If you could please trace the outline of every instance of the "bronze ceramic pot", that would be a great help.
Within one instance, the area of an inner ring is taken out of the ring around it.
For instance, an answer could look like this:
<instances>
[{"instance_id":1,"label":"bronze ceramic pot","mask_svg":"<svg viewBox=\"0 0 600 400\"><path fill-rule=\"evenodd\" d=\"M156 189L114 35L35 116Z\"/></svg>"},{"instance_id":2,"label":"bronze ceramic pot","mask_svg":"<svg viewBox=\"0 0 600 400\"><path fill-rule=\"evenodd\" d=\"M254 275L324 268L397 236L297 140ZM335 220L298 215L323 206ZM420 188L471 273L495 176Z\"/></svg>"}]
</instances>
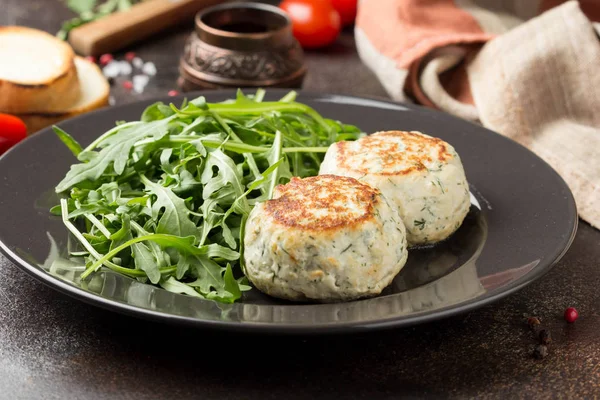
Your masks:
<instances>
[{"instance_id":1,"label":"bronze ceramic pot","mask_svg":"<svg viewBox=\"0 0 600 400\"><path fill-rule=\"evenodd\" d=\"M180 63L180 75L179 84L183 91L207 88L234 87L300 87L306 72L302 48L292 34L291 22L287 15L277 7L259 3L241 2L223 4L205 9L197 14L195 20L195 31L188 37Z\"/></svg>"}]
</instances>

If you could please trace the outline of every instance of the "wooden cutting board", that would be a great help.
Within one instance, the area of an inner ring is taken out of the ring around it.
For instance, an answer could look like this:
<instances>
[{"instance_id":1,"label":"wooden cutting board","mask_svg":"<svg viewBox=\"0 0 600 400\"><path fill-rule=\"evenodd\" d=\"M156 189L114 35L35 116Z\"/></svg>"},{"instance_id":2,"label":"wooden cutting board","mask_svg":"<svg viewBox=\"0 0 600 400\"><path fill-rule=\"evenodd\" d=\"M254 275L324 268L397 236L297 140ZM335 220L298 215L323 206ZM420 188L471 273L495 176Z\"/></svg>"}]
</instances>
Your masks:
<instances>
[{"instance_id":1,"label":"wooden cutting board","mask_svg":"<svg viewBox=\"0 0 600 400\"><path fill-rule=\"evenodd\" d=\"M177 24L190 22L190 28L193 28L192 22L197 12L206 7L225 2L230 0L146 0L136 4L126 11L114 13L96 21L91 22L74 29L69 34L68 41L77 53L87 56L97 56L101 54L114 52Z\"/></svg>"}]
</instances>

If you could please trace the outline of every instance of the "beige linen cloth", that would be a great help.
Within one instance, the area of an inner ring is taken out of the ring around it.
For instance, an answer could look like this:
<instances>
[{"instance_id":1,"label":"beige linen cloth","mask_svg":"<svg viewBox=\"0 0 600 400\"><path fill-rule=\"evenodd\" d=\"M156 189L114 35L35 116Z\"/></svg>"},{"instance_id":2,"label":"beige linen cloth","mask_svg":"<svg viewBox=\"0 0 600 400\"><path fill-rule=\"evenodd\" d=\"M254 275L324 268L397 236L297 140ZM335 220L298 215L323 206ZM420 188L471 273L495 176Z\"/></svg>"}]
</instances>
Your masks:
<instances>
[{"instance_id":1,"label":"beige linen cloth","mask_svg":"<svg viewBox=\"0 0 600 400\"><path fill-rule=\"evenodd\" d=\"M574 194L580 217L596 228L600 228L600 42L590 18L600 14L600 1L586 2L551 0L432 0L427 2L416 0L361 0L356 28L357 46L362 59L376 74L390 95L400 101L413 101L475 121L526 146L551 165L565 180ZM377 25L376 21L385 15L394 20L388 29ZM399 47L392 46L397 35L404 35Z\"/></svg>"}]
</instances>

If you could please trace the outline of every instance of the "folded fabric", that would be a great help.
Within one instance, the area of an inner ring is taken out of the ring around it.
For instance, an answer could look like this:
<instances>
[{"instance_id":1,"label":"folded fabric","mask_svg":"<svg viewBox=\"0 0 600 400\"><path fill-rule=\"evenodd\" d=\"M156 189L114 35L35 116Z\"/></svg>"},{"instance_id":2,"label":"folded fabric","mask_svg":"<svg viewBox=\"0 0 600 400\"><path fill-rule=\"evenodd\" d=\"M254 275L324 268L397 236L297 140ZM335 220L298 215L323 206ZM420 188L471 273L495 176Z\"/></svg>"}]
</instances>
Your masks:
<instances>
[{"instance_id":1,"label":"folded fabric","mask_svg":"<svg viewBox=\"0 0 600 400\"><path fill-rule=\"evenodd\" d=\"M521 0L361 0L355 31L358 51L363 61L374 71L391 97L400 101L413 101L475 121L524 145L545 160L563 177L574 193L580 217L600 229L600 88L600 43L591 21L600 19L600 5L597 1Z\"/></svg>"}]
</instances>

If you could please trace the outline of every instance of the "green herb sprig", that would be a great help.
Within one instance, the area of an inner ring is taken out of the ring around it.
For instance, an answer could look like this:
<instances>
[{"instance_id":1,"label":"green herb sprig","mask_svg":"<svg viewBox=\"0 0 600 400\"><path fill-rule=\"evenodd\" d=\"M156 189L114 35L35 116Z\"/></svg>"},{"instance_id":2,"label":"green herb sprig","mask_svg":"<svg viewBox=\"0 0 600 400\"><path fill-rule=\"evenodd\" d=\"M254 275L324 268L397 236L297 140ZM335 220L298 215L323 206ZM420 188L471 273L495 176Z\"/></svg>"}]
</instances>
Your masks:
<instances>
[{"instance_id":1,"label":"green herb sprig","mask_svg":"<svg viewBox=\"0 0 600 400\"><path fill-rule=\"evenodd\" d=\"M70 31L75 28L104 17L118 11L126 11L133 5L144 0L106 0L102 3L98 3L98 0L65 0L66 6L74 12L78 14L78 16L65 21L62 25L61 29L57 32L56 36L63 40L67 39Z\"/></svg>"},{"instance_id":2,"label":"green herb sprig","mask_svg":"<svg viewBox=\"0 0 600 400\"><path fill-rule=\"evenodd\" d=\"M199 97L178 107L172 104L156 103L144 110L140 121L123 122L103 134L84 148L71 136L58 127L54 127L56 134L78 159L55 189L64 198L50 211L60 216L78 245L70 251L70 256L80 258L85 267L80 279L85 280L97 271L107 269L172 291L228 303L236 301L250 287L242 271L244 223L255 204L271 198L276 185L286 183L293 176L303 177L317 175L326 150L333 143L340 140L353 140L364 135L357 127L323 117L313 109L295 100L295 91L277 101L264 101L265 90L258 90L255 94L246 96L240 90L235 98L219 103L207 103L205 98Z\"/></svg>"}]
</instances>

